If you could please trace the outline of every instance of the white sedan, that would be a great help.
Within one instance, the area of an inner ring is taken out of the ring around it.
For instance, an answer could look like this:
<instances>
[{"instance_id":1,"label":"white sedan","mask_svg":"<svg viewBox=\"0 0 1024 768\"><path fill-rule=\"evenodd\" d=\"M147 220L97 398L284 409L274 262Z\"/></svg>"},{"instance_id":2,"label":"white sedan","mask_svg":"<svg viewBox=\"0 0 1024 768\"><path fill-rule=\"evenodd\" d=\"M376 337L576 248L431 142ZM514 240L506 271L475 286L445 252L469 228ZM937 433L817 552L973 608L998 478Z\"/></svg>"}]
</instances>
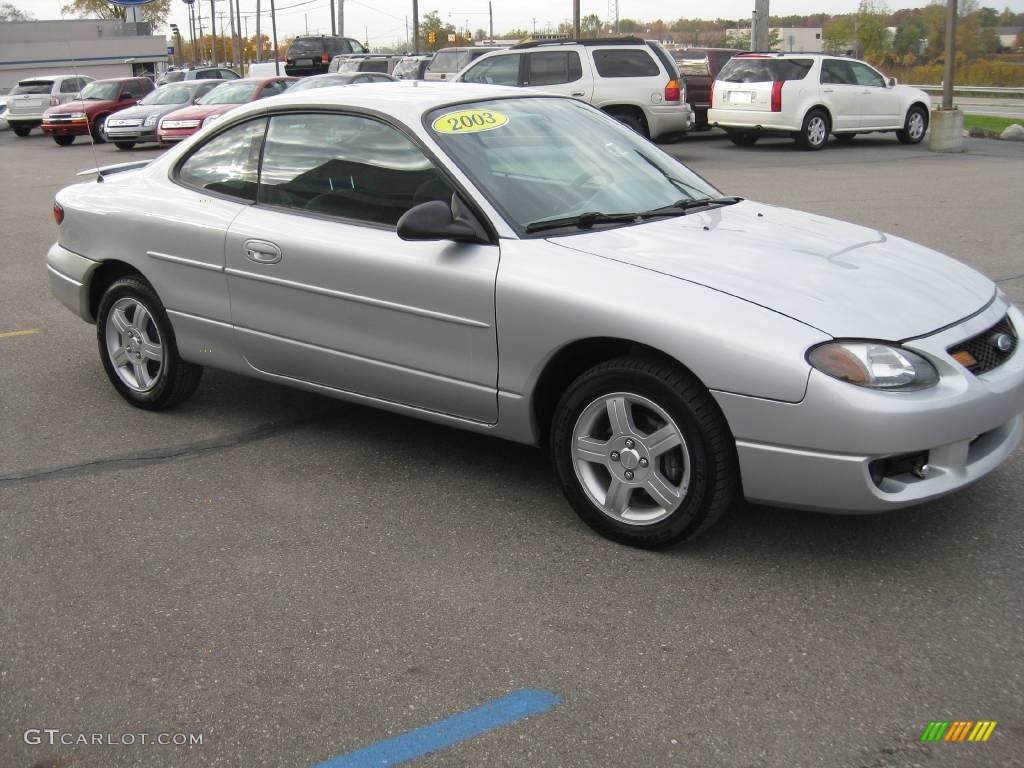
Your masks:
<instances>
[{"instance_id":1,"label":"white sedan","mask_svg":"<svg viewBox=\"0 0 1024 768\"><path fill-rule=\"evenodd\" d=\"M751 146L763 135L791 136L803 149L818 150L825 146L831 133L842 143L850 143L858 133L895 132L901 144L918 144L927 133L930 104L929 96L922 90L898 84L865 62L837 56L817 54L758 53L737 55L726 64L713 83L708 121L711 125L723 128L736 145Z\"/></svg>"}]
</instances>

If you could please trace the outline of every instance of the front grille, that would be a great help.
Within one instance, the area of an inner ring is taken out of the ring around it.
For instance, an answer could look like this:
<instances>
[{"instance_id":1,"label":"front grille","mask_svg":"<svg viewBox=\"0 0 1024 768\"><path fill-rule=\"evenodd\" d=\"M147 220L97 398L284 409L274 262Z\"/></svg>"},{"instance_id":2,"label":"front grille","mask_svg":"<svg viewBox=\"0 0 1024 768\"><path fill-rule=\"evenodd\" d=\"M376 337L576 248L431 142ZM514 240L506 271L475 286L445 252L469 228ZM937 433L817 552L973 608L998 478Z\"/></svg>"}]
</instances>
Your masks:
<instances>
[{"instance_id":1,"label":"front grille","mask_svg":"<svg viewBox=\"0 0 1024 768\"><path fill-rule=\"evenodd\" d=\"M960 360L971 372L977 375L986 373L998 367L1007 361L1014 353L1018 344L1018 336L1008 316L1004 316L1002 320L987 330L948 349L949 355L956 357L960 353L968 353L975 362L971 365ZM1005 337L1010 338L1005 350L999 348L998 340Z\"/></svg>"}]
</instances>

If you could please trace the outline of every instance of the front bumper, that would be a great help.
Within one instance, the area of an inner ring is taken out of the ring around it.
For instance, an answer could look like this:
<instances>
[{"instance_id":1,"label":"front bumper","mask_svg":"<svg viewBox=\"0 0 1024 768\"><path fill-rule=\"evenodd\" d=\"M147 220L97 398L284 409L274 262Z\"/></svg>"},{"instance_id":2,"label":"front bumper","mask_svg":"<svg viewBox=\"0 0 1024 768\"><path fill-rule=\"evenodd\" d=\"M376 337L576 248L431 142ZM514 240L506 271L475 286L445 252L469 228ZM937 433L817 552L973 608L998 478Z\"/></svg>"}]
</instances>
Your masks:
<instances>
[{"instance_id":1,"label":"front bumper","mask_svg":"<svg viewBox=\"0 0 1024 768\"><path fill-rule=\"evenodd\" d=\"M89 134L89 124L87 119L78 120L57 122L49 122L44 120L41 127L44 134L60 136L74 135L75 136Z\"/></svg>"},{"instance_id":2,"label":"front bumper","mask_svg":"<svg viewBox=\"0 0 1024 768\"><path fill-rule=\"evenodd\" d=\"M116 142L120 141L145 142L158 142L156 128L130 127L112 127L108 123L104 130L109 141Z\"/></svg>"},{"instance_id":3,"label":"front bumper","mask_svg":"<svg viewBox=\"0 0 1024 768\"><path fill-rule=\"evenodd\" d=\"M93 271L98 267L99 263L71 251L55 243L50 248L47 254L47 271L52 294L69 309L87 322L94 323L95 319L92 315L89 298L89 280Z\"/></svg>"},{"instance_id":4,"label":"front bumper","mask_svg":"<svg viewBox=\"0 0 1024 768\"><path fill-rule=\"evenodd\" d=\"M976 377L951 358L946 349L995 325L1007 311L1019 335L1024 329L1024 315L998 298L987 310L961 324L926 338L905 342L905 346L926 355L940 371L940 384L919 392L880 392L849 385L812 370L804 400L795 405L724 393L714 394L736 438L744 492L749 500L765 504L837 512L868 513L909 506L956 491L991 472L1012 454L1024 435L1024 352L1020 348L1000 367ZM871 462L889 457L924 453L930 470L924 479L908 473L885 478L879 485L871 478Z\"/></svg>"},{"instance_id":5,"label":"front bumper","mask_svg":"<svg viewBox=\"0 0 1024 768\"><path fill-rule=\"evenodd\" d=\"M690 131L694 124L693 111L688 103L683 102L680 104L649 106L644 109L651 139L655 139L668 134Z\"/></svg>"},{"instance_id":6,"label":"front bumper","mask_svg":"<svg viewBox=\"0 0 1024 768\"><path fill-rule=\"evenodd\" d=\"M177 143L182 141L190 137L198 131L201 127L194 128L172 129L161 129L158 133L158 142L162 145Z\"/></svg>"}]
</instances>

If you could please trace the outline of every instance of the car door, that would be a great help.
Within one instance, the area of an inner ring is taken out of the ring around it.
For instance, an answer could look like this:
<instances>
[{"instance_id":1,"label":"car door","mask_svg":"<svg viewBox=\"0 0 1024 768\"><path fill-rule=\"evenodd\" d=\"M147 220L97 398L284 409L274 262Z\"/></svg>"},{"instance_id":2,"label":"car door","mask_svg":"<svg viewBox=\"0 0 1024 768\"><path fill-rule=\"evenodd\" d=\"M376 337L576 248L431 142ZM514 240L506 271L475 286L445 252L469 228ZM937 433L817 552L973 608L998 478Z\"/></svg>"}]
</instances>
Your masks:
<instances>
[{"instance_id":1,"label":"car door","mask_svg":"<svg viewBox=\"0 0 1024 768\"><path fill-rule=\"evenodd\" d=\"M862 91L862 111L861 128L903 128L903 118L899 96L894 90L888 87L885 78L878 72L866 64L859 62L848 62Z\"/></svg>"},{"instance_id":2,"label":"car door","mask_svg":"<svg viewBox=\"0 0 1024 768\"><path fill-rule=\"evenodd\" d=\"M450 202L453 190L447 178L413 142L388 123L362 114L278 114L271 118L263 154L258 205L243 211L231 225L226 240L226 263L236 337L250 366L269 374L486 423L497 419L497 356L494 307L498 246L469 243L402 241L396 233L396 220L413 205L434 200Z\"/></svg>"},{"instance_id":3,"label":"car door","mask_svg":"<svg viewBox=\"0 0 1024 768\"><path fill-rule=\"evenodd\" d=\"M593 91L593 82L584 79L583 70L579 53L573 49L562 51L551 51L533 52L526 55L526 61L523 73L522 85L589 101Z\"/></svg>"},{"instance_id":4,"label":"car door","mask_svg":"<svg viewBox=\"0 0 1024 768\"><path fill-rule=\"evenodd\" d=\"M838 59L823 59L820 80L822 98L832 115L833 123L833 130L852 130L862 127L863 93L864 89L858 83L849 61Z\"/></svg>"}]
</instances>

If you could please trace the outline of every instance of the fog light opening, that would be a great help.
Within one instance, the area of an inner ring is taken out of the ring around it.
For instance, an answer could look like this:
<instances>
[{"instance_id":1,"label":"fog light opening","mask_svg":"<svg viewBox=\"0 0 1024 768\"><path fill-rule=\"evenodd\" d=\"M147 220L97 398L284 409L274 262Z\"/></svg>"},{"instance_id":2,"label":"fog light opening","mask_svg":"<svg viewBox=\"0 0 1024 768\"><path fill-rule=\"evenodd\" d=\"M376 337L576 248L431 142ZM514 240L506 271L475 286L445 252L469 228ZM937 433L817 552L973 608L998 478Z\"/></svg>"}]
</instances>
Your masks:
<instances>
[{"instance_id":1,"label":"fog light opening","mask_svg":"<svg viewBox=\"0 0 1024 768\"><path fill-rule=\"evenodd\" d=\"M898 480L902 483L912 482L927 479L932 469L928 463L928 451L892 456L872 461L869 466L869 472L872 482L879 488L884 490L885 480Z\"/></svg>"}]
</instances>

